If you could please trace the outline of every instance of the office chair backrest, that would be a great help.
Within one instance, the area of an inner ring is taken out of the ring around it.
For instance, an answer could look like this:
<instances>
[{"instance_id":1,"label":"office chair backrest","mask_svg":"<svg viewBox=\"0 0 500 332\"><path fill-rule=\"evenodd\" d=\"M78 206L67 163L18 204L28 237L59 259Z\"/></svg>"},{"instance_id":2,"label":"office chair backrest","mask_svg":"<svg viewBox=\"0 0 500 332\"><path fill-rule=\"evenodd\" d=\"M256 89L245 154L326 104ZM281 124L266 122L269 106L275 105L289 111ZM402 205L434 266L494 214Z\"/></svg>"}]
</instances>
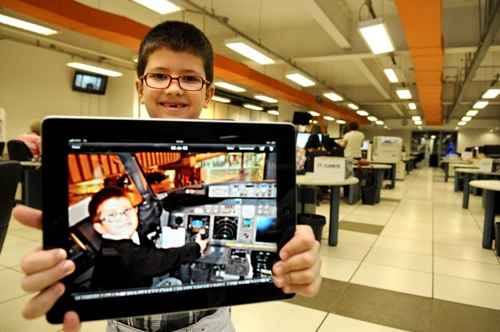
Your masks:
<instances>
[{"instance_id":1,"label":"office chair backrest","mask_svg":"<svg viewBox=\"0 0 500 332\"><path fill-rule=\"evenodd\" d=\"M33 159L33 155L30 149L29 148L23 141L19 140L11 140L7 142L7 146L9 157L10 160L23 161L30 161Z\"/></svg>"},{"instance_id":2,"label":"office chair backrest","mask_svg":"<svg viewBox=\"0 0 500 332\"><path fill-rule=\"evenodd\" d=\"M1 141L0 142L0 157L3 156L5 146L5 142Z\"/></svg>"},{"instance_id":3,"label":"office chair backrest","mask_svg":"<svg viewBox=\"0 0 500 332\"><path fill-rule=\"evenodd\" d=\"M15 195L18 183L21 177L22 169L18 161L0 161L0 233L0 252L1 252L8 228L12 209L15 203Z\"/></svg>"}]
</instances>

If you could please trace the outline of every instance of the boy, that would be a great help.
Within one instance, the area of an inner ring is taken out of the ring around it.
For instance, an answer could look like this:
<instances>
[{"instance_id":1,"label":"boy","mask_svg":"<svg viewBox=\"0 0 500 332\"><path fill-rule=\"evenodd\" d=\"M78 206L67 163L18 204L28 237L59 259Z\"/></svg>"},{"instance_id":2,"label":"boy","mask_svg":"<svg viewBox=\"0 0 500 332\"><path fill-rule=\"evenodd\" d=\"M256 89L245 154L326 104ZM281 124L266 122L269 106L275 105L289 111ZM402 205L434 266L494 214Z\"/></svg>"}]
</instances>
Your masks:
<instances>
[{"instance_id":1,"label":"boy","mask_svg":"<svg viewBox=\"0 0 500 332\"><path fill-rule=\"evenodd\" d=\"M194 243L188 243L182 247L166 249L158 249L152 246L141 246L139 237L136 231L139 224L137 209L133 206L123 188L110 186L102 189L93 196L88 207L90 219L96 232L100 234L102 238L101 248L97 257L92 278L92 289L104 290L143 287L151 287L153 283L153 278L162 276L169 272L172 272L183 263L193 262L200 257L207 247L208 240L201 240L201 233L197 235ZM141 265L140 269L134 268Z\"/></svg>"},{"instance_id":2,"label":"boy","mask_svg":"<svg viewBox=\"0 0 500 332\"><path fill-rule=\"evenodd\" d=\"M138 62L136 87L141 101L152 118L182 118L195 119L199 117L202 108L207 106L214 93L213 80L213 52L209 41L201 31L188 23L178 22L165 22L151 29L141 44ZM281 260L273 266L274 283L286 293L295 293L306 296L313 296L318 292L321 281L320 272L319 244L315 239L312 230L309 226L298 225L294 236L279 252ZM23 290L38 294L29 301L23 311L24 318L34 318L44 315L64 292L64 285L58 281L65 276L73 272L75 267L72 261L66 260L66 251L58 249L29 253L23 260L21 266L26 276L23 281ZM192 312L188 314L161 315L108 322L108 331L207 331L234 331L227 308L221 308L213 312ZM41 212L23 207L16 207L14 211L15 218L27 225L41 227ZM63 330L67 332L79 330L79 317L74 311L65 314Z\"/></svg>"}]
</instances>

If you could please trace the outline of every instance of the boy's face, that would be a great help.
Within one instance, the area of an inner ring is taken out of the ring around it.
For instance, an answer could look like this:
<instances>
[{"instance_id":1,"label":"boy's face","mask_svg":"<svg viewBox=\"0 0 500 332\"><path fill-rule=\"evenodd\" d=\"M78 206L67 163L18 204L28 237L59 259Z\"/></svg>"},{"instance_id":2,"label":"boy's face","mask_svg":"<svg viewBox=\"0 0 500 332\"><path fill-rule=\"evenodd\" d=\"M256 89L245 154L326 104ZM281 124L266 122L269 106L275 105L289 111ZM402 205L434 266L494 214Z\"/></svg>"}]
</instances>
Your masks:
<instances>
[{"instance_id":1,"label":"boy's face","mask_svg":"<svg viewBox=\"0 0 500 332\"><path fill-rule=\"evenodd\" d=\"M147 110L150 117L155 118L179 118L194 119L198 118L201 112L202 108L207 107L210 100L214 92L213 86L207 87L205 83L200 91L185 91L180 88L177 80L172 80L169 87L165 89L154 89L149 87L142 81L138 79L136 82L136 86L141 103L145 104ZM174 77L187 74L202 76L206 80L206 75L204 69L202 59L190 53L184 52L176 52L166 48L162 48L153 52L149 57L144 74L153 73L161 73L168 74Z\"/></svg>"},{"instance_id":2,"label":"boy's face","mask_svg":"<svg viewBox=\"0 0 500 332\"><path fill-rule=\"evenodd\" d=\"M102 235L107 235L114 239L129 239L137 229L139 220L138 219L137 210L131 204L128 198L122 197L111 197L101 203L97 210L97 216L101 222L94 223L94 229Z\"/></svg>"}]
</instances>

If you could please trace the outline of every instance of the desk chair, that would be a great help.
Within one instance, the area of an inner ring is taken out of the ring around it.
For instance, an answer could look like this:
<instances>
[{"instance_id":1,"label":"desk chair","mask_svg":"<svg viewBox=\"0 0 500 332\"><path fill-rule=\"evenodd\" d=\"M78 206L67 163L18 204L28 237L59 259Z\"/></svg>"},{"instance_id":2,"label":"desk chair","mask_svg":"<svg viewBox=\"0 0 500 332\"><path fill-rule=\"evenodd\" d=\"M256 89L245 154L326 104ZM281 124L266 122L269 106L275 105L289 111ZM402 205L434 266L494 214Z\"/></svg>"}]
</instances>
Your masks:
<instances>
[{"instance_id":1,"label":"desk chair","mask_svg":"<svg viewBox=\"0 0 500 332\"><path fill-rule=\"evenodd\" d=\"M8 228L10 220L12 208L14 207L15 201L15 194L18 183L21 177L22 169L20 163L13 161L0 161L0 237L0 252L1 252Z\"/></svg>"},{"instance_id":2,"label":"desk chair","mask_svg":"<svg viewBox=\"0 0 500 332\"><path fill-rule=\"evenodd\" d=\"M5 146L5 142L1 141L0 142L0 159L2 158L4 151Z\"/></svg>"},{"instance_id":3,"label":"desk chair","mask_svg":"<svg viewBox=\"0 0 500 332\"><path fill-rule=\"evenodd\" d=\"M7 146L9 158L10 160L25 161L30 161L33 159L33 155L30 149L29 148L23 141L19 140L11 140L7 142Z\"/></svg>"}]
</instances>

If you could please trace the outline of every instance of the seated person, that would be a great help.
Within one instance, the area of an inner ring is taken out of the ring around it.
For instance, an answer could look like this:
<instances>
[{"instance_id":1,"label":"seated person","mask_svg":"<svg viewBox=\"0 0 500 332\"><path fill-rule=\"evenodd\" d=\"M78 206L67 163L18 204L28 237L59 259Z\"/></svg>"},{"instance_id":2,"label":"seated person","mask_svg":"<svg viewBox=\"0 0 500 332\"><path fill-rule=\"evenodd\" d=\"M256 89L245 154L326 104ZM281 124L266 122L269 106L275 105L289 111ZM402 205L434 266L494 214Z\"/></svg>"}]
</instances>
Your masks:
<instances>
[{"instance_id":1,"label":"seated person","mask_svg":"<svg viewBox=\"0 0 500 332\"><path fill-rule=\"evenodd\" d=\"M41 121L34 121L30 126L30 132L19 136L15 139L23 141L30 150L33 156L33 158L38 159L41 155L41 138L40 134L41 130Z\"/></svg>"},{"instance_id":2,"label":"seated person","mask_svg":"<svg viewBox=\"0 0 500 332\"><path fill-rule=\"evenodd\" d=\"M304 170L307 172L314 172L314 158L317 156L324 156L328 154L323 150L318 134L314 134L310 135L305 147L306 152L305 155L306 159L304 165Z\"/></svg>"},{"instance_id":3,"label":"seated person","mask_svg":"<svg viewBox=\"0 0 500 332\"><path fill-rule=\"evenodd\" d=\"M102 237L102 243L101 248L97 256L91 284L93 289L102 290L152 286L153 278L175 271L181 264L194 261L199 258L206 248L208 240L202 240L201 234L197 234L196 241L177 248L159 249L153 247L140 245L138 235L136 231L139 224L137 208L133 207L128 197L123 189L118 187L105 187L93 196L89 206L89 214L94 228Z\"/></svg>"}]
</instances>

